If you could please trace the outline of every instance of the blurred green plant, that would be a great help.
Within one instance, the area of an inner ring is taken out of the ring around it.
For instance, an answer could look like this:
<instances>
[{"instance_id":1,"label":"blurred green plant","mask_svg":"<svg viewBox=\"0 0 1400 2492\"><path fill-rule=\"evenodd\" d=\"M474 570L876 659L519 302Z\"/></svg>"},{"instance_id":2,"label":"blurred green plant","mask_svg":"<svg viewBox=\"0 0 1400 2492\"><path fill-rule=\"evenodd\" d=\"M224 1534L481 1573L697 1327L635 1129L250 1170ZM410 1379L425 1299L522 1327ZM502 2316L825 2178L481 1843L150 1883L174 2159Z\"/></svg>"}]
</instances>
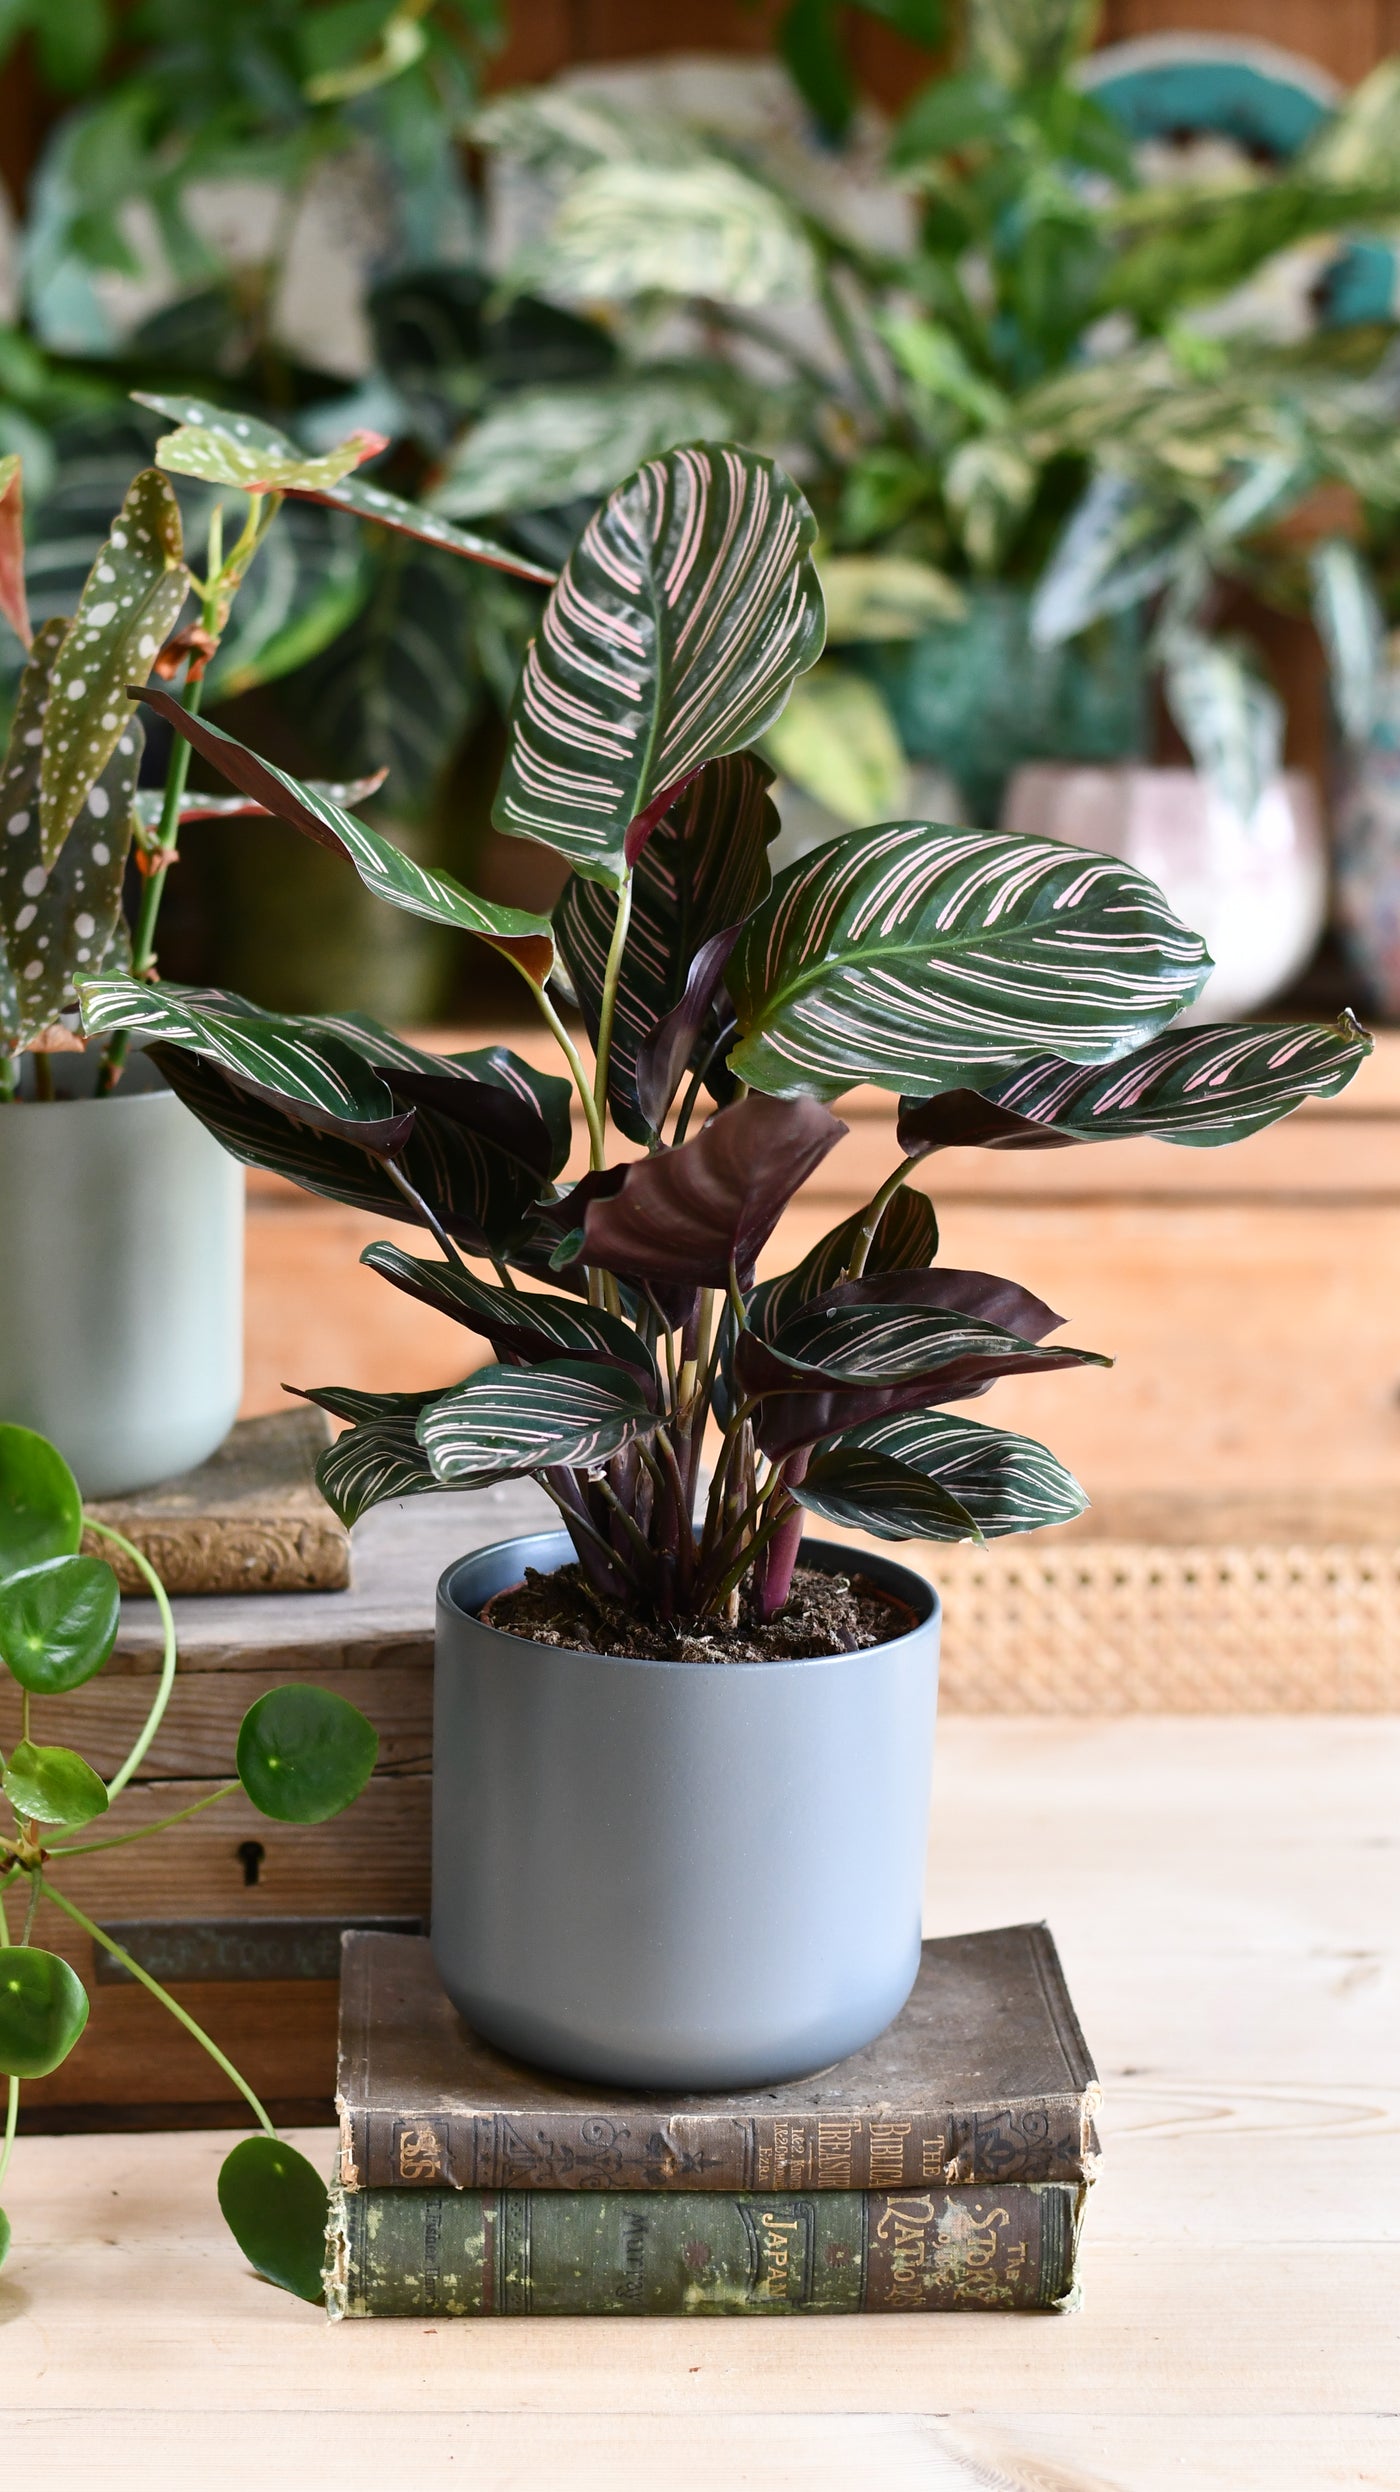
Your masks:
<instances>
[{"instance_id":1,"label":"blurred green plant","mask_svg":"<svg viewBox=\"0 0 1400 2492\"><path fill-rule=\"evenodd\" d=\"M379 1745L372 1724L343 1697L310 1685L267 1691L249 1710L238 1733L235 1776L171 1816L110 1831L107 1822L157 1737L177 1676L176 1629L165 1590L146 1557L117 1531L84 1510L77 1485L57 1449L29 1429L5 1423L0 1426L0 1670L19 1691L19 1738L0 1759L5 1825L0 1831L0 2072L7 2104L0 2146L0 2184L15 2146L21 2086L58 2069L83 2035L90 2007L83 1981L64 1957L31 1941L38 1912L46 1904L64 1916L90 1945L114 1958L206 2051L248 2103L261 2133L234 2148L219 2173L219 2202L235 2238L257 2271L309 2301L319 2301L327 2191L309 2162L282 2140L253 2089L194 2018L58 1884L66 1866L163 1833L237 1794L274 1822L293 1825L319 1823L351 1805L370 1777ZM108 1780L74 1749L35 1740L33 1708L74 1694L101 1672L115 1647L121 1609L117 1575L106 1558L82 1552L87 1535L121 1550L156 1602L163 1634L162 1670L145 1721L127 1756ZM10 2226L0 2211L0 2263L10 2244ZM21 1936L14 1942L8 1916L22 1901Z\"/></svg>"},{"instance_id":2,"label":"blurred green plant","mask_svg":"<svg viewBox=\"0 0 1400 2492\"><path fill-rule=\"evenodd\" d=\"M531 172L542 213L503 277L605 320L620 357L608 376L523 391L508 421L479 417L449 455L433 498L444 511L502 521L540 499L597 494L636 460L718 426L725 389L745 440L784 455L818 512L822 577L838 608L841 567L856 560L882 619L815 672L802 697L812 734L790 713L779 766L845 820L866 820L872 783L859 757L892 748L893 722L874 717L901 671L871 659L881 642L918 639L992 584L1034 595L1033 645L1045 653L1150 604L1156 620L1147 650L1198 763L1247 810L1277 758L1282 713L1255 652L1215 630L1223 590L1241 580L1282 609L1307 611L1310 571L1278 534L1328 486L1348 489L1358 538L1370 517L1400 509L1394 324L1271 340L1233 299L1298 243L1390 223L1400 205L1400 64L1384 62L1289 165L1188 182L1145 182L1119 127L1075 78L1098 11L1086 0L966 0L953 61L916 95L890 133L885 173L908 201L904 246L875 245L778 151L698 120L671 126L592 92L557 87L502 96L477 116L477 134L495 155ZM843 13L816 6L788 11L779 48L829 137L854 125L848 71L822 86ZM939 34L934 11L877 10L929 43Z\"/></svg>"}]
</instances>

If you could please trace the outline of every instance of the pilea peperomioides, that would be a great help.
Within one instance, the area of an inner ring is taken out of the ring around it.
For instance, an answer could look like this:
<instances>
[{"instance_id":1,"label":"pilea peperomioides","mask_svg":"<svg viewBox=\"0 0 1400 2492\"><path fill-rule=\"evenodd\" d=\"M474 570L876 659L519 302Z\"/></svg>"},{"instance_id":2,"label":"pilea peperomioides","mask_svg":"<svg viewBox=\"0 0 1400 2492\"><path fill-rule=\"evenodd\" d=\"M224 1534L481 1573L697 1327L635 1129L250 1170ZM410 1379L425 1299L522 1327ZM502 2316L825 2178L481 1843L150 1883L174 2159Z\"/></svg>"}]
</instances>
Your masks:
<instances>
[{"instance_id":1,"label":"pilea peperomioides","mask_svg":"<svg viewBox=\"0 0 1400 2492\"><path fill-rule=\"evenodd\" d=\"M557 1504L591 1586L649 1622L774 1617L786 1602L806 1511L889 1538L987 1538L1073 1517L1083 1493L1043 1446L949 1410L1006 1376L1104 1362L1051 1340L1062 1318L1014 1281L941 1265L933 1204L908 1182L924 1158L946 1147L1047 1148L1141 1135L1196 1148L1229 1142L1348 1082L1371 1045L1358 1024L1171 1028L1207 981L1207 950L1143 877L1101 853L916 820L847 833L771 880L766 768L753 750L823 641L810 512L776 465L737 446L700 444L656 458L615 490L586 526L548 602L517 691L495 821L563 855L574 869L551 921L498 908L416 865L319 791L296 783L158 691L139 692L249 799L336 851L386 900L489 942L512 963L560 1046L588 1137L589 1169L570 1183L566 1086L503 1048L434 1059L362 1019L274 1020L235 996L186 994L105 975L80 982L87 1028L141 1033L178 1093L239 1158L427 1231L436 1257L373 1245L364 1258L394 1284L486 1341L494 1357L449 1391L388 1395L318 1387L309 1396L350 1424L321 1463L323 1491L349 1521L383 1498L533 1474ZM781 1276L758 1281L755 1269L790 1201L847 1131L830 1104L860 1081L898 1094L889 1176L870 1201ZM591 1067L553 997L560 962L583 1014ZM610 1120L634 1152L609 1158Z\"/></svg>"},{"instance_id":2,"label":"pilea peperomioides","mask_svg":"<svg viewBox=\"0 0 1400 2492\"><path fill-rule=\"evenodd\" d=\"M267 1818L289 1825L323 1823L353 1802L372 1772L379 1740L370 1722L341 1696L315 1686L283 1685L256 1698L238 1729L234 1777L169 1816L108 1829L110 1819L157 1739L175 1685L178 1659L173 1615L159 1579L143 1554L97 1516L85 1513L77 1483L56 1448L27 1428L0 1423L0 1688L18 1722L0 1759L0 2083L4 2101L0 2184L14 2149L22 2083L44 2078L61 2065L84 2032L90 2007L83 1982L65 1957L32 1941L38 1915L60 1915L83 1942L112 1956L206 2050L245 2099L260 2129L226 2156L219 2178L220 2205L241 2248L261 2273L307 2300L319 2301L327 2191L310 2164L282 2139L252 2088L196 2021L78 1900L100 1884L105 1853L164 1832L237 1794ZM117 1576L107 1560L82 1548L86 1535L122 1548L157 1603L163 1634L163 1661L149 1708L126 1755L107 1779L77 1750L35 1737L48 1707L74 1695L104 1668L117 1640L120 1606ZM9 2247L9 2221L0 2210L0 2262ZM10 1916L22 1914L16 1942Z\"/></svg>"}]
</instances>

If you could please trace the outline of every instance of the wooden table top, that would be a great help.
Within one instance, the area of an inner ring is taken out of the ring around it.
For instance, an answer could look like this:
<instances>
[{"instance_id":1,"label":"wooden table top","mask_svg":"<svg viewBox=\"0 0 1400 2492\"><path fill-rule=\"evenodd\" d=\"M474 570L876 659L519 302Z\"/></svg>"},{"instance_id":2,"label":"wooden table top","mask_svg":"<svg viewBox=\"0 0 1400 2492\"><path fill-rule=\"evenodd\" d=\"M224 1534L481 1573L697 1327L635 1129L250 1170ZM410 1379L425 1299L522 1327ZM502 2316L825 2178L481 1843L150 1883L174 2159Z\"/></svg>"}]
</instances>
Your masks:
<instances>
[{"instance_id":1,"label":"wooden table top","mask_svg":"<svg viewBox=\"0 0 1400 2492\"><path fill-rule=\"evenodd\" d=\"M1396 1796L1400 1783L1400 1721L1367 1718L960 1719L941 1728L927 1916L934 1930L1049 1918L1105 2085L1105 2174L1088 2209L1082 2310L1075 2316L800 2319L771 2326L703 2321L346 2322L336 2328L249 2275L215 2213L214 2178L228 2135L22 2138L4 2193L16 2240L0 2282L0 2390L8 2480L135 2492L256 2486L256 2492L440 2492L643 2492L864 2492L1327 2492L1331 2486L1400 2486L1400 2008ZM299 2141L328 2166L328 2131Z\"/></svg>"}]
</instances>

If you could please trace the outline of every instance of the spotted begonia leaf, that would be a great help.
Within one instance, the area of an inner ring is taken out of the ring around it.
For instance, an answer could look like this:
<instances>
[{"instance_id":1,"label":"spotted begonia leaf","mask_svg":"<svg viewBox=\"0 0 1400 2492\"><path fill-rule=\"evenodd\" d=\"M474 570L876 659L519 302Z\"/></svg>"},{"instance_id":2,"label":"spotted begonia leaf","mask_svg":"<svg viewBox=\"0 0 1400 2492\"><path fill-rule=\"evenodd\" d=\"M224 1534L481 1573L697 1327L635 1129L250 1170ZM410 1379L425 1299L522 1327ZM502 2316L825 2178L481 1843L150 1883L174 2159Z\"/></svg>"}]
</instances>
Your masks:
<instances>
[{"instance_id":1,"label":"spotted begonia leaf","mask_svg":"<svg viewBox=\"0 0 1400 2492\"><path fill-rule=\"evenodd\" d=\"M44 864L51 865L86 796L131 724L126 685L145 681L185 601L190 580L183 561L180 514L168 481L152 468L137 476L92 568L54 666L53 701L43 729L40 811Z\"/></svg>"},{"instance_id":2,"label":"spotted begonia leaf","mask_svg":"<svg viewBox=\"0 0 1400 2492\"><path fill-rule=\"evenodd\" d=\"M81 804L76 820L51 863L44 860L40 822L40 785L46 718L54 669L69 629L61 617L40 628L24 673L0 785L0 1049L12 1054L27 1045L73 1001L75 978L95 972L106 958L119 918L135 788L144 735L127 707L114 750Z\"/></svg>"}]
</instances>

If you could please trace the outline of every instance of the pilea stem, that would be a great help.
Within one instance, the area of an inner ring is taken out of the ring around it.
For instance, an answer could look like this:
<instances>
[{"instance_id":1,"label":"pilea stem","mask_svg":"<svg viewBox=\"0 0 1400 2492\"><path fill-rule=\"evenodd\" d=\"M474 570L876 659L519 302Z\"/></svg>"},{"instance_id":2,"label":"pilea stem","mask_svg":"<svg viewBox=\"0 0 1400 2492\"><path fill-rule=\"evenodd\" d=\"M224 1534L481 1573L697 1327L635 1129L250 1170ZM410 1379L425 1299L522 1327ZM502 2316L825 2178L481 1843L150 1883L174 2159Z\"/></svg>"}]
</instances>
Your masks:
<instances>
[{"instance_id":1,"label":"pilea stem","mask_svg":"<svg viewBox=\"0 0 1400 2492\"><path fill-rule=\"evenodd\" d=\"M143 1760L159 1728L174 1685L178 1655L175 1623L166 1590L144 1554L118 1531L85 1513L84 1527L121 1548L147 1582L162 1622L164 1643L160 1681L143 1729L124 1763L106 1787L110 1804L121 1793Z\"/></svg>"},{"instance_id":2,"label":"pilea stem","mask_svg":"<svg viewBox=\"0 0 1400 2492\"><path fill-rule=\"evenodd\" d=\"M0 2184L4 2180L15 2142L19 2101L20 2080L11 2075L8 2080L8 2100L3 2142L0 2146Z\"/></svg>"},{"instance_id":3,"label":"pilea stem","mask_svg":"<svg viewBox=\"0 0 1400 2492\"><path fill-rule=\"evenodd\" d=\"M49 1848L49 1857L68 1859L85 1857L152 1837L216 1804L242 1788L236 1779L177 1812L119 1835L80 1845L60 1845Z\"/></svg>"},{"instance_id":4,"label":"pilea stem","mask_svg":"<svg viewBox=\"0 0 1400 2492\"><path fill-rule=\"evenodd\" d=\"M212 2039L163 1987L120 1945L50 1883L45 1885L48 1898L95 1942L107 1950L193 2037L227 2076L248 2103L264 2132L275 2137L275 2126L259 2098Z\"/></svg>"}]
</instances>

